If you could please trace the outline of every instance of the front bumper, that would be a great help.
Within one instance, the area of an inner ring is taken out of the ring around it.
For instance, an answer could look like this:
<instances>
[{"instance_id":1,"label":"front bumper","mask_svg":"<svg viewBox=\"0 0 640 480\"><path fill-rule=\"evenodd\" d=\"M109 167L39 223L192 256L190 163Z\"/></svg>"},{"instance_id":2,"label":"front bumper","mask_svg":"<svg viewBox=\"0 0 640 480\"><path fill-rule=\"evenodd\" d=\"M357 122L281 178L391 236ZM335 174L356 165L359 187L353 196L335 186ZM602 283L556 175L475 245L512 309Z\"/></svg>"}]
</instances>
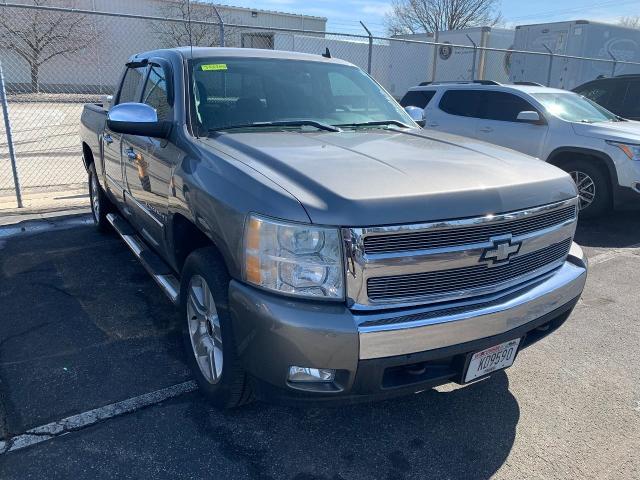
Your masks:
<instances>
[{"instance_id":1,"label":"front bumper","mask_svg":"<svg viewBox=\"0 0 640 480\"><path fill-rule=\"evenodd\" d=\"M257 381L258 392L273 397L316 400L341 398L351 400L390 396L415 391L460 379L467 355L510 339L523 337L521 349L549 334L565 321L582 293L587 275L586 257L575 243L567 260L559 269L531 283L498 298L487 298L480 303L452 306L404 309L392 312L354 313L341 304L297 300L273 295L234 281L230 287L230 304L238 353L245 368ZM287 373L291 365L337 370L334 383L291 384L287 380Z\"/></svg>"}]
</instances>

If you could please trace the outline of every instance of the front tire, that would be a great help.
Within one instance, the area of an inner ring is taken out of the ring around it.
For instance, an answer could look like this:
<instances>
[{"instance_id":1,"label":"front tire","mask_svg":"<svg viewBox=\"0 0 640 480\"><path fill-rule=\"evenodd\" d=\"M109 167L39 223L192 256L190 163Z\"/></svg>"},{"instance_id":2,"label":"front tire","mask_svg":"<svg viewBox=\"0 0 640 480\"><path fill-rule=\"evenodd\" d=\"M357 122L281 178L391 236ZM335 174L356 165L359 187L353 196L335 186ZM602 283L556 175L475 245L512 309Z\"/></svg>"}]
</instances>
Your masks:
<instances>
[{"instance_id":1,"label":"front tire","mask_svg":"<svg viewBox=\"0 0 640 480\"><path fill-rule=\"evenodd\" d=\"M601 216L609 210L611 206L611 186L608 176L600 166L592 164L586 161L572 161L561 164L561 168L570 174L576 184L578 190L580 215L581 218L593 218Z\"/></svg>"},{"instance_id":2,"label":"front tire","mask_svg":"<svg viewBox=\"0 0 640 480\"><path fill-rule=\"evenodd\" d=\"M228 291L230 279L224 263L215 249L209 247L196 250L188 256L182 272L180 298L183 323L183 336L189 364L202 393L216 406L223 409L235 408L251 401L252 393L249 377L244 371L238 358L228 304Z\"/></svg>"},{"instance_id":3,"label":"front tire","mask_svg":"<svg viewBox=\"0 0 640 480\"><path fill-rule=\"evenodd\" d=\"M105 193L100 186L95 168L95 164L92 163L89 167L88 174L88 180L92 215L95 224L99 230L104 232L109 230L110 225L106 217L107 214L113 210L112 205Z\"/></svg>"}]
</instances>

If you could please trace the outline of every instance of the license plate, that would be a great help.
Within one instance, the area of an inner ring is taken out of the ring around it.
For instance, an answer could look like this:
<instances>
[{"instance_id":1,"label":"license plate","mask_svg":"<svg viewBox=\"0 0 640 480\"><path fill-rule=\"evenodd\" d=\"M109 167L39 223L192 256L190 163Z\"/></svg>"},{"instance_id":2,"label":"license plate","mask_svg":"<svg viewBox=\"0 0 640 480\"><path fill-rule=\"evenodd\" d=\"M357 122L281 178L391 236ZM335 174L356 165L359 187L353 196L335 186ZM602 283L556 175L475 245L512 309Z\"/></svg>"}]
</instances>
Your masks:
<instances>
[{"instance_id":1,"label":"license plate","mask_svg":"<svg viewBox=\"0 0 640 480\"><path fill-rule=\"evenodd\" d=\"M468 382L498 370L507 368L513 364L517 351L520 339L515 339L489 348L474 354L468 366L464 381Z\"/></svg>"}]
</instances>

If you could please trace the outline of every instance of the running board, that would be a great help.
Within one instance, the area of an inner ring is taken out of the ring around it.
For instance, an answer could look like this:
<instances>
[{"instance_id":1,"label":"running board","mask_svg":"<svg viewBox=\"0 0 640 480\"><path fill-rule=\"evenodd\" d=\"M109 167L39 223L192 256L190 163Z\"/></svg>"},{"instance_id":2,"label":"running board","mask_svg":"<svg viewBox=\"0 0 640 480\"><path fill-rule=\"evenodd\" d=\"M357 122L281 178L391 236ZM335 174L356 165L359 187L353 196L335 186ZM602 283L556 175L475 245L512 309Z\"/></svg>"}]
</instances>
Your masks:
<instances>
[{"instance_id":1,"label":"running board","mask_svg":"<svg viewBox=\"0 0 640 480\"><path fill-rule=\"evenodd\" d=\"M143 266L166 295L172 303L177 304L179 295L179 287L180 283L169 266L141 239L126 220L118 215L109 212L106 217L109 222L134 254L139 259Z\"/></svg>"}]
</instances>

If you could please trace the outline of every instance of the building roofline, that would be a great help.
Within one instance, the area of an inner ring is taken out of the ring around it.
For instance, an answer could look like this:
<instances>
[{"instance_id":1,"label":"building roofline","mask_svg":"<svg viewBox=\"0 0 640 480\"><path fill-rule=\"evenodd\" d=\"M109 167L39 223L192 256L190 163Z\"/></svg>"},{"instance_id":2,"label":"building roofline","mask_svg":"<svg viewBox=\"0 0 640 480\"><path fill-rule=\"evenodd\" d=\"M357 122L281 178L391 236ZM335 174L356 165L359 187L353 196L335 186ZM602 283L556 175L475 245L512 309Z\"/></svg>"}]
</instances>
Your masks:
<instances>
[{"instance_id":1,"label":"building roofline","mask_svg":"<svg viewBox=\"0 0 640 480\"><path fill-rule=\"evenodd\" d=\"M193 0L192 4L205 6L210 5L214 5L222 9L231 10L250 12L255 12L267 14L271 14L314 20L327 22L329 20L325 17L317 16L278 11L237 6L219 3L209 2L205 2L201 0ZM180 0L162 0L168 3L171 2L176 2Z\"/></svg>"}]
</instances>

